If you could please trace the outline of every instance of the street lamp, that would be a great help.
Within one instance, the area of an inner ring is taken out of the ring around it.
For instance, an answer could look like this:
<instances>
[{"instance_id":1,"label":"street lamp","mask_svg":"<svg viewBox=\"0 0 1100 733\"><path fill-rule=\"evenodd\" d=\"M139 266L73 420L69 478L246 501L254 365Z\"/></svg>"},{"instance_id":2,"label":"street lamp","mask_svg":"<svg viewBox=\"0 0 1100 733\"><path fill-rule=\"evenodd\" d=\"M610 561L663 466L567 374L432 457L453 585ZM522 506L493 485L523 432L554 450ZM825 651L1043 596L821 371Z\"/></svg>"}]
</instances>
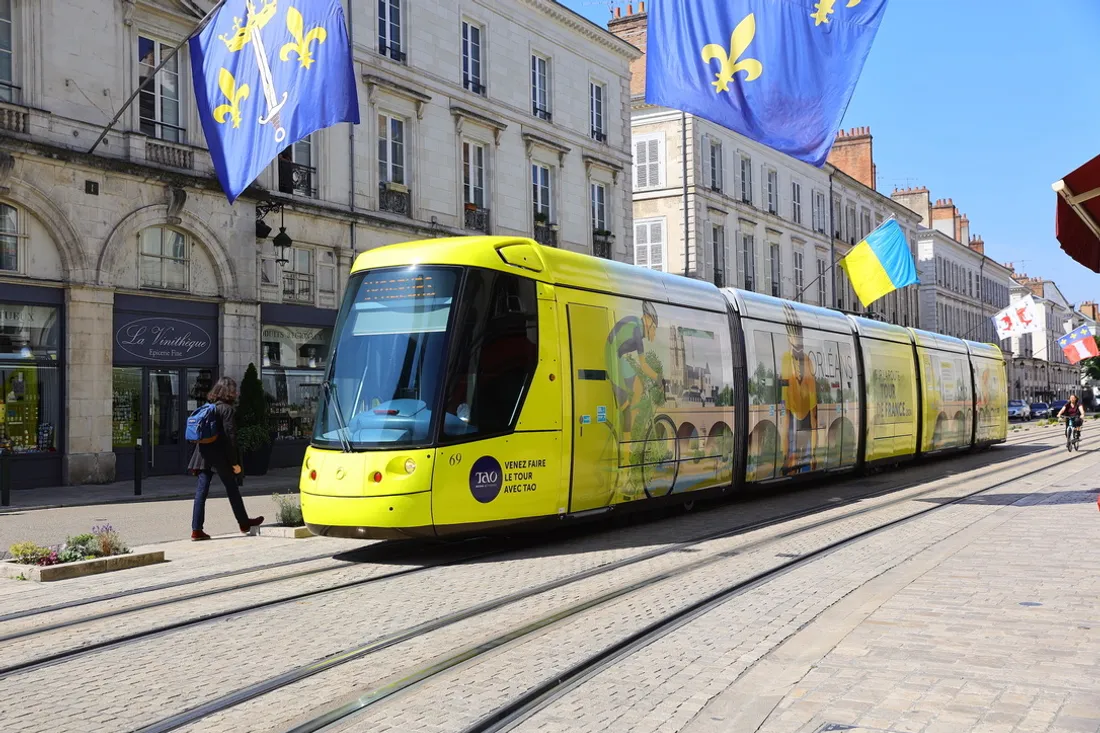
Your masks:
<instances>
[{"instance_id":1,"label":"street lamp","mask_svg":"<svg viewBox=\"0 0 1100 733\"><path fill-rule=\"evenodd\" d=\"M283 202L269 200L257 203L256 235L258 239L265 239L273 229L263 221L267 214L278 209L280 213L280 222L279 233L273 238L273 244L278 252L277 264L284 266L289 263L288 253L293 244L292 238L286 234L285 219L285 210Z\"/></svg>"}]
</instances>

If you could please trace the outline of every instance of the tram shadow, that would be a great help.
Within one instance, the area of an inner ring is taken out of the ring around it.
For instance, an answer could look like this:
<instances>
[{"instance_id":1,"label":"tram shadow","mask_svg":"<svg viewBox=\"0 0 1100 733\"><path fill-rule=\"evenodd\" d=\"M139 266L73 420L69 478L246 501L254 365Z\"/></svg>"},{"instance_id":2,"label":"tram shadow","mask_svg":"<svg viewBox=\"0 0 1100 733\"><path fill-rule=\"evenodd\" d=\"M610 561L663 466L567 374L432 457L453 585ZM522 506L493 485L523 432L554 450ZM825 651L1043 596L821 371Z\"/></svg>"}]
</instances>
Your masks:
<instances>
[{"instance_id":1,"label":"tram shadow","mask_svg":"<svg viewBox=\"0 0 1100 733\"><path fill-rule=\"evenodd\" d=\"M982 495L973 496L958 500L947 497L940 498L934 497L923 498L918 501L934 504L963 504L993 506L1045 506L1074 504L1087 505L1096 504L1100 493L1100 488L1091 488L1069 491L1059 491L1047 493L1013 493Z\"/></svg>"},{"instance_id":2,"label":"tram shadow","mask_svg":"<svg viewBox=\"0 0 1100 733\"><path fill-rule=\"evenodd\" d=\"M1008 444L981 451L939 455L890 469L858 474L818 475L744 487L727 495L696 499L690 509L684 505L693 495L673 495L650 507L615 508L601 516L583 519L553 519L545 522L519 523L488 534L449 538L375 541L334 557L345 562L417 566L459 563L468 565L622 550L652 548L660 545L690 541L709 534L747 532L799 518L823 513L875 497L883 497L925 483L950 480L943 488L976 479L977 472L997 471L999 464L1052 450L1056 446Z\"/></svg>"}]
</instances>

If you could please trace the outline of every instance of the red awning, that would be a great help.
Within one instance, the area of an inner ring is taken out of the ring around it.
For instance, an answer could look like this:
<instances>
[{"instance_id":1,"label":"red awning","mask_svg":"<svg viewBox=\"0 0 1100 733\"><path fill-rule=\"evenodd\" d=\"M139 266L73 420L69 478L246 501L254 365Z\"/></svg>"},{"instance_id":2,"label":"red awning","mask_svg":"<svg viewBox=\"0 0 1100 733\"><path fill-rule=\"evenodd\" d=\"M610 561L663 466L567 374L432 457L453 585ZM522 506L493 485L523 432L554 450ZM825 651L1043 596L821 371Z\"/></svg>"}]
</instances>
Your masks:
<instances>
[{"instance_id":1,"label":"red awning","mask_svg":"<svg viewBox=\"0 0 1100 733\"><path fill-rule=\"evenodd\" d=\"M1100 274L1100 155L1090 161L1051 186L1057 192L1056 225L1056 236L1065 252L1076 261Z\"/></svg>"}]
</instances>

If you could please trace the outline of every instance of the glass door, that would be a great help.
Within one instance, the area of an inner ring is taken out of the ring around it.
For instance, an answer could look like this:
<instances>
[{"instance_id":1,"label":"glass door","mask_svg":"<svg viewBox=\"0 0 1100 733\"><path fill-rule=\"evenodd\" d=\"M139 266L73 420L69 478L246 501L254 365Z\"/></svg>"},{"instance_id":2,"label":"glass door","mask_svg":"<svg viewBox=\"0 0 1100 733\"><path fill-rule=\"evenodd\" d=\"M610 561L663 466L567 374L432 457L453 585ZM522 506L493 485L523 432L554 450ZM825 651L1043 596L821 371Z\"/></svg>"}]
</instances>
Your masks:
<instances>
[{"instance_id":1,"label":"glass door","mask_svg":"<svg viewBox=\"0 0 1100 733\"><path fill-rule=\"evenodd\" d=\"M150 475L176 474L184 469L183 452L180 381L179 369L158 369L152 368L147 370L148 436L147 447L148 471Z\"/></svg>"}]
</instances>

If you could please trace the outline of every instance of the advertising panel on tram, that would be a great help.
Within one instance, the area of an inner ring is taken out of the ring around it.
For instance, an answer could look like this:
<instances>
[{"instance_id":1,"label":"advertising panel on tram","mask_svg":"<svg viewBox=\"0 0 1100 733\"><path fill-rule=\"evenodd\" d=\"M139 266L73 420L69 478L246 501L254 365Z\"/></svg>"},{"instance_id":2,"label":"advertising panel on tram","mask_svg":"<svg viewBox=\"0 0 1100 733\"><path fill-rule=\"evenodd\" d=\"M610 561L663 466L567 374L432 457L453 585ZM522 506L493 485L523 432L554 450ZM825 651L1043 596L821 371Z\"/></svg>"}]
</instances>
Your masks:
<instances>
[{"instance_id":1,"label":"advertising panel on tram","mask_svg":"<svg viewBox=\"0 0 1100 733\"><path fill-rule=\"evenodd\" d=\"M866 412L867 423L864 461L868 463L914 456L917 448L918 398L914 350L909 332L905 328L861 318L853 318L859 333L862 352L867 407Z\"/></svg>"}]
</instances>

